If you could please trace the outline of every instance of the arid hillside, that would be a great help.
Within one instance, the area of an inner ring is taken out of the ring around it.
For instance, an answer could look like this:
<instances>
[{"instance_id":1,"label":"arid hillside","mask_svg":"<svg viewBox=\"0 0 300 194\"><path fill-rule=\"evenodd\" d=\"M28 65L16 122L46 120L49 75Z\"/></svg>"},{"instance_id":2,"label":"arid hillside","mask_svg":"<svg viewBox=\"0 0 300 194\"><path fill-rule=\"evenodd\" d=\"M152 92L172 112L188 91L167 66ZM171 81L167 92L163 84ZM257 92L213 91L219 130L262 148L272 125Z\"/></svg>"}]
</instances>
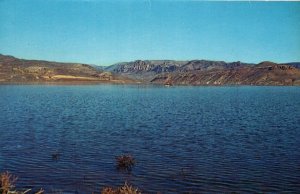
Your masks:
<instances>
[{"instance_id":1,"label":"arid hillside","mask_svg":"<svg viewBox=\"0 0 300 194\"><path fill-rule=\"evenodd\" d=\"M239 62L235 62L227 63L223 61L194 60L190 61L158 60L148 60L144 61L140 60L121 63L106 67L101 67L77 63L67 63L53 62L38 60L26 60L0 54L0 83L95 83L136 83L155 84L178 85L300 85L300 74L299 63L292 63L278 64L268 61L257 64L251 64Z\"/></svg>"},{"instance_id":2,"label":"arid hillside","mask_svg":"<svg viewBox=\"0 0 300 194\"><path fill-rule=\"evenodd\" d=\"M135 62L122 63L111 66L105 69L115 73L133 78L142 80L149 83L174 85L300 85L300 74L299 63L294 63L278 64L270 62L264 62L257 64L250 64L239 62L235 62L227 63L223 61L210 61L204 60L182 61L140 61L133 61Z\"/></svg>"},{"instance_id":3,"label":"arid hillside","mask_svg":"<svg viewBox=\"0 0 300 194\"><path fill-rule=\"evenodd\" d=\"M41 82L81 82L98 82L121 83L130 83L135 81L112 73L97 69L89 65L76 63L67 63L53 62L37 60L26 60L0 54L0 83L18 83Z\"/></svg>"}]
</instances>

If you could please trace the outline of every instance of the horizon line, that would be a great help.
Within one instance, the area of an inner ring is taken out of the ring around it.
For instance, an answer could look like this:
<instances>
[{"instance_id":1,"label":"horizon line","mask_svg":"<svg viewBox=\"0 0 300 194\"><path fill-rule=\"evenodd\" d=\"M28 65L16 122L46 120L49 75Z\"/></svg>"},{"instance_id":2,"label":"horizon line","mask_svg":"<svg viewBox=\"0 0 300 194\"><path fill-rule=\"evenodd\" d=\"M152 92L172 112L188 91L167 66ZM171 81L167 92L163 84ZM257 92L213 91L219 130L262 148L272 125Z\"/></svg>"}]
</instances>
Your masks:
<instances>
[{"instance_id":1,"label":"horizon line","mask_svg":"<svg viewBox=\"0 0 300 194\"><path fill-rule=\"evenodd\" d=\"M300 62L296 61L282 62L277 62L269 60L264 60L256 63L246 62L239 60L230 61L211 59L203 59L205 58L199 59L187 59L183 60L171 59L139 59L124 61L114 63L105 65L89 63L85 63L68 61L60 61L48 59L41 59L25 58L13 55L0 53L0 55L9 57L13 57L20 60L26 60L51 62L60 63L67 63L82 64L89 65L102 66L106 66L106 67L122 63L126 63L138 61L175 61L179 62L190 61L201 60L210 61L223 62L228 63L239 62L249 64L258 64L264 62L270 62L278 64L299 63L300 63Z\"/></svg>"}]
</instances>

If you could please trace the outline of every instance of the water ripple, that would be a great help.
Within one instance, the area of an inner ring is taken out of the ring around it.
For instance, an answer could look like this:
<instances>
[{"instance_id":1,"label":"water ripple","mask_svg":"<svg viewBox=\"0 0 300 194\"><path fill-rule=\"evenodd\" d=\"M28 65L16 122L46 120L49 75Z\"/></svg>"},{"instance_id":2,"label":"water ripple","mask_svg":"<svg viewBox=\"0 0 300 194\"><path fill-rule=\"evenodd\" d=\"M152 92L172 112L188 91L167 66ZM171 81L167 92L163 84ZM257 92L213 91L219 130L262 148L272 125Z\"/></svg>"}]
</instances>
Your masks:
<instances>
[{"instance_id":1,"label":"water ripple","mask_svg":"<svg viewBox=\"0 0 300 194\"><path fill-rule=\"evenodd\" d=\"M107 185L118 186L127 181L137 186L146 193L224 193L236 192L241 193L280 193L285 192L300 193L300 119L300 87L175 87L169 88L157 87L119 86L101 85L99 86L0 86L0 133L0 171L8 170L20 177L17 186L21 188L33 188L37 190L42 187L49 193L92 193ZM115 156L130 152L138 161L131 172L117 171L115 164ZM51 156L56 153L60 154L56 160Z\"/></svg>"}]
</instances>

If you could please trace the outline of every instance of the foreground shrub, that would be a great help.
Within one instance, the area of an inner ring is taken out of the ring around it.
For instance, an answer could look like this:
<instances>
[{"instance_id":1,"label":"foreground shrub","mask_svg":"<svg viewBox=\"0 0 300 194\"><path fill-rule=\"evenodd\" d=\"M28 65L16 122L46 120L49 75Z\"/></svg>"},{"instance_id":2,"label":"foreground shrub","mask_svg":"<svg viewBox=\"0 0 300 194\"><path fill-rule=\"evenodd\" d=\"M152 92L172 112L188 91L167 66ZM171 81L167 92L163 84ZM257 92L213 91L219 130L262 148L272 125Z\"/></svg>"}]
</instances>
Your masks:
<instances>
[{"instance_id":1,"label":"foreground shrub","mask_svg":"<svg viewBox=\"0 0 300 194\"><path fill-rule=\"evenodd\" d=\"M137 189L139 188L134 188L133 186L129 185L125 182L124 186L116 188L115 189L110 187L106 187L102 189L101 194L141 194L141 192Z\"/></svg>"},{"instance_id":2,"label":"foreground shrub","mask_svg":"<svg viewBox=\"0 0 300 194\"><path fill-rule=\"evenodd\" d=\"M135 162L135 159L130 155L122 155L117 157L116 158L117 164L117 168L119 169L132 170L130 169L134 166Z\"/></svg>"},{"instance_id":3,"label":"foreground shrub","mask_svg":"<svg viewBox=\"0 0 300 194\"><path fill-rule=\"evenodd\" d=\"M2 194L25 194L32 190L30 189L29 189L25 191L18 191L14 190L15 185L14 185L17 179L17 177L13 175L12 175L8 172L3 172L5 173L1 173L0 192ZM44 192L42 189L35 194L42 194Z\"/></svg>"},{"instance_id":4,"label":"foreground shrub","mask_svg":"<svg viewBox=\"0 0 300 194\"><path fill-rule=\"evenodd\" d=\"M5 173L1 173L1 183L0 187L1 186L0 190L2 194L6 194L11 191L14 187L14 185L17 179L18 178L12 175L7 172L3 172Z\"/></svg>"}]
</instances>

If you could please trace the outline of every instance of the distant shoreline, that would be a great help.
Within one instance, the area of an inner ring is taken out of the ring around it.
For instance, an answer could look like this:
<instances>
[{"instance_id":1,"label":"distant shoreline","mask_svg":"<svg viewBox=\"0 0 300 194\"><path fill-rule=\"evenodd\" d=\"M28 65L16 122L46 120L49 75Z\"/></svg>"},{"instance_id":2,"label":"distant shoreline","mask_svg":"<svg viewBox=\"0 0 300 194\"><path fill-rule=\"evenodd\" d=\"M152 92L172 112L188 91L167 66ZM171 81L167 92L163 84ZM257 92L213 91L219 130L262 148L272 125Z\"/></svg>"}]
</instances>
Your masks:
<instances>
[{"instance_id":1,"label":"distant shoreline","mask_svg":"<svg viewBox=\"0 0 300 194\"><path fill-rule=\"evenodd\" d=\"M139 60L117 64L104 68L98 68L86 64L53 62L49 61L31 60L26 60L0 54L0 84L21 85L84 85L107 84L138 84L174 86L238 86L242 85L253 86L287 86L300 85L300 63L293 63L279 64L267 61L262 62L258 64L249 64L238 61L229 63L222 61L194 60L190 61L172 61L168 60L156 61L145 61Z\"/></svg>"},{"instance_id":2,"label":"distant shoreline","mask_svg":"<svg viewBox=\"0 0 300 194\"><path fill-rule=\"evenodd\" d=\"M266 86L277 87L275 86L284 87L299 87L300 85L263 85L255 84L257 85L251 84L252 85L242 84L209 84L203 85L183 84L175 84L171 86L167 86L164 84L157 83L137 82L130 82L124 83L116 81L117 82L107 81L58 81L54 82L0 82L0 86L7 85L54 85L52 86L59 85L66 85L64 86L73 85L135 85L156 86L160 86L168 88L176 87L180 86L181 87L239 87L246 86L255 87Z\"/></svg>"},{"instance_id":3,"label":"distant shoreline","mask_svg":"<svg viewBox=\"0 0 300 194\"><path fill-rule=\"evenodd\" d=\"M137 85L140 83L130 83L132 82L124 83L116 81L115 82L113 81L55 81L51 82L47 81L45 82L0 82L0 85L100 85L104 84L119 85Z\"/></svg>"}]
</instances>

